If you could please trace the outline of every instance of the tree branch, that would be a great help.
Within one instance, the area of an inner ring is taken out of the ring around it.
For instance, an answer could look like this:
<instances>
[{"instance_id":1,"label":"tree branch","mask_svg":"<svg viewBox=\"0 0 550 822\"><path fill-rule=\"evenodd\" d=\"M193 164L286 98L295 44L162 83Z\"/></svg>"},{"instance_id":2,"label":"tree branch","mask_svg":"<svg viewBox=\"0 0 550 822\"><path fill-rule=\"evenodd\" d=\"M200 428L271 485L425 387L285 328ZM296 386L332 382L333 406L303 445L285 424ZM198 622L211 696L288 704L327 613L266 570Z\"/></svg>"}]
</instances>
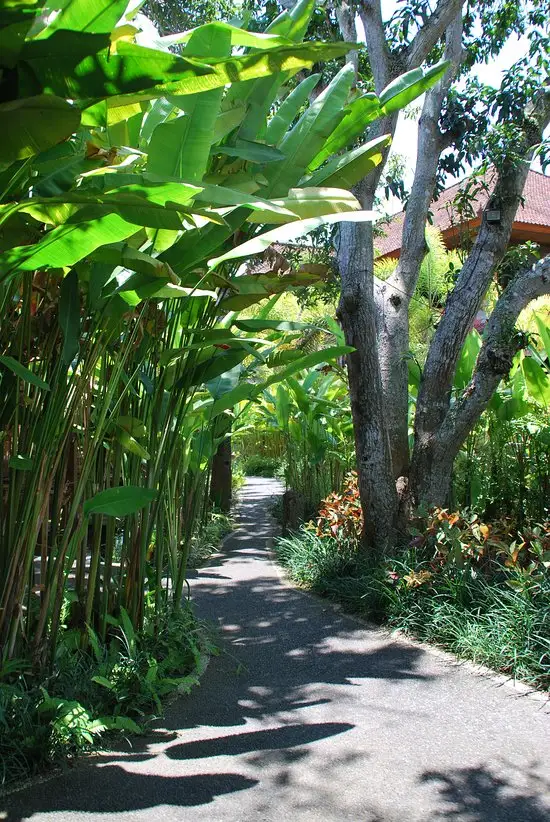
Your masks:
<instances>
[{"instance_id":1,"label":"tree branch","mask_svg":"<svg viewBox=\"0 0 550 822\"><path fill-rule=\"evenodd\" d=\"M501 260L509 243L512 227L528 173L534 147L542 138L542 134L550 119L550 93L542 91L526 109L523 138L514 148L514 156L503 163L492 195L499 201L500 223L488 223L486 206L479 231L471 251L461 270L454 289L447 300L445 311L430 345L419 390L416 407L414 445L410 475L413 497L418 501L432 502L445 498L450 480L450 451L443 452L439 446L439 433L449 411L452 383L461 350L474 318L488 289L495 267ZM526 158L518 162L517 155Z\"/></svg>"},{"instance_id":2,"label":"tree branch","mask_svg":"<svg viewBox=\"0 0 550 822\"><path fill-rule=\"evenodd\" d=\"M375 84L376 93L380 94L394 77L391 70L391 55L386 40L380 0L361 0L359 7L359 15L363 24L369 60Z\"/></svg>"},{"instance_id":3,"label":"tree branch","mask_svg":"<svg viewBox=\"0 0 550 822\"><path fill-rule=\"evenodd\" d=\"M459 68L462 52L462 14L458 13L447 29L445 56L451 63L444 77L426 94L418 131L418 150L414 180L405 215L399 262L393 274L375 290L377 315L379 358L395 478L408 474L409 461L408 420L408 378L407 355L410 347L409 330L409 304L415 289L426 249L425 230L429 206L433 196L440 154L440 139L439 118L443 101Z\"/></svg>"},{"instance_id":4,"label":"tree branch","mask_svg":"<svg viewBox=\"0 0 550 822\"><path fill-rule=\"evenodd\" d=\"M508 375L515 355L522 346L521 340L515 333L515 324L520 313L528 304L538 297L550 294L550 257L545 257L537 262L532 268L524 270L509 284L496 304L485 330L483 345L479 354L472 381L458 401L449 411L437 437L439 446L455 455L490 401L501 380Z\"/></svg>"},{"instance_id":5,"label":"tree branch","mask_svg":"<svg viewBox=\"0 0 550 822\"><path fill-rule=\"evenodd\" d=\"M439 0L437 7L413 39L406 51L406 65L407 69L415 68L423 63L434 46L443 35L464 4L464 0Z\"/></svg>"},{"instance_id":6,"label":"tree branch","mask_svg":"<svg viewBox=\"0 0 550 822\"><path fill-rule=\"evenodd\" d=\"M345 42L357 42L357 33L355 20L356 16L355 10L346 0L342 0L342 2L336 5L335 12L339 28ZM349 52L345 60L353 66L357 78L358 68L358 52L355 50Z\"/></svg>"},{"instance_id":7,"label":"tree branch","mask_svg":"<svg viewBox=\"0 0 550 822\"><path fill-rule=\"evenodd\" d=\"M395 273L387 280L388 288L394 287L411 298L415 288L421 264L426 250L425 235L425 228L435 185L441 148L441 132L439 126L439 119L443 102L459 69L463 55L462 44L462 16L460 12L447 28L446 37L445 59L449 60L450 66L444 77L431 89L426 93L418 130L418 144L415 174L411 192L406 209L402 237L400 258Z\"/></svg>"},{"instance_id":8,"label":"tree branch","mask_svg":"<svg viewBox=\"0 0 550 822\"><path fill-rule=\"evenodd\" d=\"M550 93L542 92L528 108L523 144L513 148L526 159L522 161L512 160L504 163L498 175L493 195L499 201L500 223L495 225L486 220L487 205L484 213L481 226L469 256L463 266L454 289L448 298L444 313L430 346L418 398L415 424L418 447L422 448L422 441L425 435L431 437L443 422L448 409L451 385L462 346L490 282L495 267L501 260L509 243L512 227L528 173L534 145L539 142L550 119Z\"/></svg>"}]
</instances>

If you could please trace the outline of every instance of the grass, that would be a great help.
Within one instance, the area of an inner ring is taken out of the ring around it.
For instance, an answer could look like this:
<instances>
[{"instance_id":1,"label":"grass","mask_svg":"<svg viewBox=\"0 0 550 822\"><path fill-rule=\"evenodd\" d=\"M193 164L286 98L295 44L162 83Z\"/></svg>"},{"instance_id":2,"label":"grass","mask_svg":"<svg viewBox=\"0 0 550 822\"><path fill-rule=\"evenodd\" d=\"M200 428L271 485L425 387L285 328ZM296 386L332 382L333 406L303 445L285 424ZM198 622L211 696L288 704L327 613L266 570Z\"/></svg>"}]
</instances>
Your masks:
<instances>
[{"instance_id":1,"label":"grass","mask_svg":"<svg viewBox=\"0 0 550 822\"><path fill-rule=\"evenodd\" d=\"M528 576L521 569L509 568L499 563L492 563L490 573L482 572L467 564L461 568L450 566L437 567L409 548L401 550L396 558L373 564L348 541L317 536L313 531L303 528L297 534L279 540L276 546L277 555L292 579L300 585L340 603L348 610L399 630L418 639L434 643L458 656L484 665L541 689L550 689L550 571L546 571Z\"/></svg>"}]
</instances>

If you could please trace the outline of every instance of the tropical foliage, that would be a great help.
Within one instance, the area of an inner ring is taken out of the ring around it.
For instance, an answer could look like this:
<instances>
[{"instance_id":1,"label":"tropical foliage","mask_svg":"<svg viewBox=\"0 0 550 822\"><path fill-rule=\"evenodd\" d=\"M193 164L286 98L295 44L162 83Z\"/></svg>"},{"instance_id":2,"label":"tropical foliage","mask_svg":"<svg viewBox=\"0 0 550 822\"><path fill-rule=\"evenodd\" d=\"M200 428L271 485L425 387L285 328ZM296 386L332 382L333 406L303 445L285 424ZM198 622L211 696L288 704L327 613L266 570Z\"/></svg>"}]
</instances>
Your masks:
<instances>
[{"instance_id":1,"label":"tropical foliage","mask_svg":"<svg viewBox=\"0 0 550 822\"><path fill-rule=\"evenodd\" d=\"M200 542L209 515L208 488L213 454L250 402L268 396L285 379L306 416L310 384L301 387L296 375L332 363L351 350L338 339L311 350L290 348L287 341L310 326L269 319L270 308L283 291L319 281L325 270L301 265L279 268L268 254L247 267L248 258L327 224L372 219L348 189L381 161L385 137L356 146L366 124L421 94L445 69L441 66L403 76L378 95L356 91L351 67L344 65L320 95L312 96L320 75L300 76L325 60L342 61L353 45L304 40L315 2L303 0L259 33L225 23L207 23L185 33L161 36L127 0L81 0L60 5L51 0L15 1L2 8L0 112L11 125L0 134L0 398L0 493L0 639L2 651L3 724L11 728L28 690L59 670L60 658L95 659L94 683L113 696L113 717L125 690L113 672L122 650L145 646L143 665L129 665L155 706L170 680L189 675L197 654L183 652L184 663L162 667L163 637L182 609L188 555ZM46 751L60 728L79 743L112 726L84 704L50 688L32 702L46 721ZM334 398L327 380L312 407L332 408ZM240 315L242 309L264 302L254 320ZM320 455L331 443L318 430Z\"/></svg>"}]
</instances>

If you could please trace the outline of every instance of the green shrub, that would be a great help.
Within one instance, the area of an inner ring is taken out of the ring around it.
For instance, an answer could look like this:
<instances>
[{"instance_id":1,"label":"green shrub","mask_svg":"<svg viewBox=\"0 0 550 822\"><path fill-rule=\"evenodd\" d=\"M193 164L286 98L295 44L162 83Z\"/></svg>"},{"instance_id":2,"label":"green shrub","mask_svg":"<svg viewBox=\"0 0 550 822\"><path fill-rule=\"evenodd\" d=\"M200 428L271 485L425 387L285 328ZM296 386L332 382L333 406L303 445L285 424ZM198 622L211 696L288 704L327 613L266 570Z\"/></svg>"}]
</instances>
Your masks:
<instances>
[{"instance_id":1,"label":"green shrub","mask_svg":"<svg viewBox=\"0 0 550 822\"><path fill-rule=\"evenodd\" d=\"M291 536L281 538L277 541L275 549L281 564L286 567L292 579L304 586L320 593L326 593L333 579L355 572L357 568L357 550L352 541L341 538L336 539L319 537L311 528L303 526L298 533Z\"/></svg>"},{"instance_id":2,"label":"green shrub","mask_svg":"<svg viewBox=\"0 0 550 822\"><path fill-rule=\"evenodd\" d=\"M278 558L298 584L339 602L348 610L387 624L421 640L432 642L456 654L544 689L550 688L550 575L549 530L540 526L514 533L505 520L486 526L474 515L467 517L438 510L426 521L423 531L416 530L410 545L396 548L394 557L374 563L351 541L329 535L319 536L310 524L291 537L279 539L276 548Z\"/></svg>"},{"instance_id":3,"label":"green shrub","mask_svg":"<svg viewBox=\"0 0 550 822\"><path fill-rule=\"evenodd\" d=\"M204 564L218 547L222 539L233 530L234 523L231 517L223 513L215 511L211 511L208 515L207 521L198 527L194 536L192 537L190 551L187 563L187 568L197 568Z\"/></svg>"},{"instance_id":4,"label":"green shrub","mask_svg":"<svg viewBox=\"0 0 550 822\"><path fill-rule=\"evenodd\" d=\"M80 635L75 630L65 630L57 647L54 672L51 676L36 678L15 659L0 669L0 787L28 777L98 745L105 733L139 733L146 721L162 712L161 700L174 690L186 694L198 681L197 674L201 671L203 654L214 649L204 637L190 606L185 606L179 612L169 611L156 615L152 609L148 614L143 632L136 635L126 614L123 610L108 642L102 643L92 629L88 629L89 648L85 651L76 646Z\"/></svg>"},{"instance_id":5,"label":"green shrub","mask_svg":"<svg viewBox=\"0 0 550 822\"><path fill-rule=\"evenodd\" d=\"M248 476L257 476L269 478L274 478L279 467L280 461L275 458L258 455L252 455L244 459L242 467L245 475Z\"/></svg>"}]
</instances>

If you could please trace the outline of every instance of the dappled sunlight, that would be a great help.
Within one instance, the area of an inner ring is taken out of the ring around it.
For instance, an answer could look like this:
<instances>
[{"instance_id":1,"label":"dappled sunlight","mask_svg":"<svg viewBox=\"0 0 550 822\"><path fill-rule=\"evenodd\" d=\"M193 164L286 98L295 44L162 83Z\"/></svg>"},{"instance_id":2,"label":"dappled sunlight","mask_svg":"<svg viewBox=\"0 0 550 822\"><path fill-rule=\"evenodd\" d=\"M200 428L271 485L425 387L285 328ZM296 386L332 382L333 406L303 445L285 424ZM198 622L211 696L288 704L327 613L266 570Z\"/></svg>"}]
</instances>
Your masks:
<instances>
[{"instance_id":1,"label":"dappled sunlight","mask_svg":"<svg viewBox=\"0 0 550 822\"><path fill-rule=\"evenodd\" d=\"M550 798L550 783L547 772L544 776L541 766L534 761L527 769L510 762L503 761L498 763L498 767L492 768L481 763L476 767L429 771L423 774L422 781L436 786L442 801L442 808L429 820L461 820L461 822L508 822L547 822L549 817L548 804L544 804L544 798Z\"/></svg>"},{"instance_id":2,"label":"dappled sunlight","mask_svg":"<svg viewBox=\"0 0 550 822\"><path fill-rule=\"evenodd\" d=\"M444 822L540 822L548 817L536 793L548 790L540 768L533 767L527 775L496 764L499 734L522 723L522 712L533 708L515 701L512 716L502 719L502 707L510 697L487 682L475 681L478 700L482 694L485 716L480 718L474 701L470 706L471 676L415 645L362 625L320 599L285 585L267 547L276 528L269 514L265 490L273 494L273 480L252 480L245 488L237 511L239 530L228 537L219 553L191 581L191 597L203 619L209 620L221 654L212 658L198 690L170 705L165 716L147 736L135 737L78 767L74 772L34 789L31 796L16 795L7 822L21 822L41 812L88 811L108 815L162 808L163 818L178 820L175 808L193 808L194 817L203 822L226 819L276 819L278 806L291 818L316 821L320 807L326 822ZM473 729L477 721L487 724L482 736ZM486 765L477 766L479 755L485 755ZM474 739L475 763L470 758Z\"/></svg>"}]
</instances>

